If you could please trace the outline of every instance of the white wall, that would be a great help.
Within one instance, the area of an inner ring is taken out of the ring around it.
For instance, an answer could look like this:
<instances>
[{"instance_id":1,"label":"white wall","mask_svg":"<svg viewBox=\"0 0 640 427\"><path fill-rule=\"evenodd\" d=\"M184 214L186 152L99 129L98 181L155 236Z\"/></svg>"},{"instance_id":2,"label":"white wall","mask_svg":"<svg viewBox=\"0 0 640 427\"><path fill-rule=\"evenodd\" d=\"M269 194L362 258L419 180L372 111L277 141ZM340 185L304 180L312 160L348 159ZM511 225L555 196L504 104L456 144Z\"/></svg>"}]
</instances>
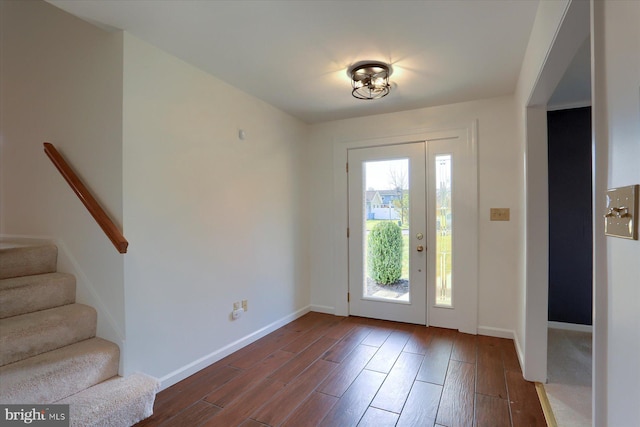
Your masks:
<instances>
[{"instance_id":1,"label":"white wall","mask_svg":"<svg viewBox=\"0 0 640 427\"><path fill-rule=\"evenodd\" d=\"M98 308L98 334L121 345L123 374L140 371L162 378L165 387L308 310L309 301L308 276L306 171L307 126L272 107L122 32L109 34L42 1L4 2L0 2L2 23L2 75L0 235L51 237L60 245L59 269L74 273L78 280L78 300ZM123 230L130 244L126 256L118 253L43 153L42 141L54 142ZM238 322L228 319L234 301L249 299L249 311ZM246 140L238 140L238 129L246 130Z\"/></svg>"},{"instance_id":2,"label":"white wall","mask_svg":"<svg viewBox=\"0 0 640 427\"><path fill-rule=\"evenodd\" d=\"M6 235L33 236L56 238L59 245L59 270L75 273L78 282L77 299L98 308L98 334L120 344L124 338L124 312L123 259L43 152L42 142L47 141L55 145L118 224L122 224L122 47L121 36L104 32L46 3L38 1L1 1L0 6L2 39L1 112L1 152L0 233Z\"/></svg>"},{"instance_id":3,"label":"white wall","mask_svg":"<svg viewBox=\"0 0 640 427\"><path fill-rule=\"evenodd\" d=\"M640 25L640 1L596 1L593 8L594 65L594 131L597 161L596 168L596 219L604 212L605 189L640 183ZM596 222L596 294L596 334L596 361L595 381L607 381L606 394L597 395L594 403L600 411L596 416L594 425L625 426L637 425L640 415L640 365L638 361L640 350L640 242L612 237L604 237L601 222Z\"/></svg>"},{"instance_id":4,"label":"white wall","mask_svg":"<svg viewBox=\"0 0 640 427\"><path fill-rule=\"evenodd\" d=\"M346 300L346 278L335 277L334 248L346 244L343 234L333 233L333 215L327 215L327 207L334 206L334 141L352 141L414 133L419 130L439 131L459 127L470 128L474 120L478 120L479 218L479 290L478 325L485 331L510 332L514 329L516 293L519 277L518 266L518 252L522 244L520 232L522 208L518 201L521 185L518 177L523 175L520 148L518 143L514 102L511 96L360 118L318 124L311 127L309 162L310 184L311 248L311 307L328 312L342 312L341 300ZM489 207L511 207L511 222L489 222Z\"/></svg>"},{"instance_id":5,"label":"white wall","mask_svg":"<svg viewBox=\"0 0 640 427\"><path fill-rule=\"evenodd\" d=\"M140 370L163 379L166 386L220 358L235 348L232 344L270 324L278 325L309 308L308 263L307 181L306 176L307 128L305 124L193 67L125 33L124 38L124 118L123 147L124 222L131 248L125 259L127 338L126 366L129 371ZM230 321L233 302L248 299L249 310L240 320ZM246 140L238 139L239 128L246 131Z\"/></svg>"}]
</instances>

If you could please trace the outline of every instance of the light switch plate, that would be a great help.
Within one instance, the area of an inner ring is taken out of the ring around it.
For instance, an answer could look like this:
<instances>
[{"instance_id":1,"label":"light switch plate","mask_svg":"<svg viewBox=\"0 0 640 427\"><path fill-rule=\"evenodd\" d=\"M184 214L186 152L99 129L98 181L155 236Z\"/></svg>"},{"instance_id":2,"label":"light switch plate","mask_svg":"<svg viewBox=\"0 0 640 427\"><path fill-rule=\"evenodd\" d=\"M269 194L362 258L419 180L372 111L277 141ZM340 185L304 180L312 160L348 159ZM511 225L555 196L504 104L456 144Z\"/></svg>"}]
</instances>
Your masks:
<instances>
[{"instance_id":1,"label":"light switch plate","mask_svg":"<svg viewBox=\"0 0 640 427\"><path fill-rule=\"evenodd\" d=\"M639 185L632 185L630 186L609 189L606 194L606 210L604 217L605 234L609 236L638 240L638 199Z\"/></svg>"},{"instance_id":2,"label":"light switch plate","mask_svg":"<svg viewBox=\"0 0 640 427\"><path fill-rule=\"evenodd\" d=\"M493 221L510 221L510 208L490 208L490 220Z\"/></svg>"}]
</instances>

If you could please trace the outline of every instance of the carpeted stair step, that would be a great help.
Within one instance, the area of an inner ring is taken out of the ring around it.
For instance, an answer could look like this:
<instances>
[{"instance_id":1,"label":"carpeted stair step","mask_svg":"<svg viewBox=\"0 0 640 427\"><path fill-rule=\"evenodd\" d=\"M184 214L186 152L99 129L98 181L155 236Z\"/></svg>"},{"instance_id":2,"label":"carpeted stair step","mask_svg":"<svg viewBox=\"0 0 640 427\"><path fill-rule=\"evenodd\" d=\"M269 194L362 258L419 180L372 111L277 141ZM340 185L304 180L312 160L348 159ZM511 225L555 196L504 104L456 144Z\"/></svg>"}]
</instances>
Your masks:
<instances>
[{"instance_id":1,"label":"carpeted stair step","mask_svg":"<svg viewBox=\"0 0 640 427\"><path fill-rule=\"evenodd\" d=\"M6 247L0 248L0 279L23 276L50 273L57 271L57 248L55 245L48 244L44 245L30 246L18 245L11 247Z\"/></svg>"},{"instance_id":2,"label":"carpeted stair step","mask_svg":"<svg viewBox=\"0 0 640 427\"><path fill-rule=\"evenodd\" d=\"M54 308L7 318L0 321L0 366L11 363L87 339L95 337L97 314L94 308L81 304L71 304Z\"/></svg>"},{"instance_id":3,"label":"carpeted stair step","mask_svg":"<svg viewBox=\"0 0 640 427\"><path fill-rule=\"evenodd\" d=\"M7 404L41 404L50 403L63 399L117 375L119 364L119 349L116 344L99 338L92 338L7 365L0 367L0 402Z\"/></svg>"},{"instance_id":4,"label":"carpeted stair step","mask_svg":"<svg viewBox=\"0 0 640 427\"><path fill-rule=\"evenodd\" d=\"M74 303L75 301L76 284L74 275L62 273L49 273L10 278L0 280L0 319L47 309Z\"/></svg>"},{"instance_id":5,"label":"carpeted stair step","mask_svg":"<svg viewBox=\"0 0 640 427\"><path fill-rule=\"evenodd\" d=\"M116 344L95 337L97 316L95 308L75 303L75 277L56 272L57 246L44 243L33 244L21 240L0 240L0 403L57 403L70 405L70 425L80 427L128 427L152 415L155 396L160 384L156 379L138 373L125 378L117 376L119 364L119 349Z\"/></svg>"},{"instance_id":6,"label":"carpeted stair step","mask_svg":"<svg viewBox=\"0 0 640 427\"><path fill-rule=\"evenodd\" d=\"M121 377L115 377L55 403L70 405L70 427L128 427L150 416L153 412L153 406L155 395L159 388L159 382L155 379L142 374L134 374L125 378Z\"/></svg>"}]
</instances>

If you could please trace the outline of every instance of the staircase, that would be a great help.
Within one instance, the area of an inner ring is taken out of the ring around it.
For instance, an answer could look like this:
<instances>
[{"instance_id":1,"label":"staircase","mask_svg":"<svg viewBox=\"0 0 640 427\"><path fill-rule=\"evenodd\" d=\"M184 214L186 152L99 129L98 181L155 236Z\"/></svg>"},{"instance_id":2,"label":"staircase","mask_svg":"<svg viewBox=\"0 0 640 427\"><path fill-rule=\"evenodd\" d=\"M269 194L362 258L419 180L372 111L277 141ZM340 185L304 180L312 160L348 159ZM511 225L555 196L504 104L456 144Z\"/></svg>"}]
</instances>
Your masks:
<instances>
[{"instance_id":1,"label":"staircase","mask_svg":"<svg viewBox=\"0 0 640 427\"><path fill-rule=\"evenodd\" d=\"M70 405L70 425L82 427L130 426L152 414L155 395L159 385L157 380L141 374L134 374L126 378L118 376L120 348L112 342L96 337L97 314L94 308L75 302L75 276L57 272L57 247L53 245L29 246L3 243L0 249L0 404L42 404L53 403Z\"/></svg>"}]
</instances>

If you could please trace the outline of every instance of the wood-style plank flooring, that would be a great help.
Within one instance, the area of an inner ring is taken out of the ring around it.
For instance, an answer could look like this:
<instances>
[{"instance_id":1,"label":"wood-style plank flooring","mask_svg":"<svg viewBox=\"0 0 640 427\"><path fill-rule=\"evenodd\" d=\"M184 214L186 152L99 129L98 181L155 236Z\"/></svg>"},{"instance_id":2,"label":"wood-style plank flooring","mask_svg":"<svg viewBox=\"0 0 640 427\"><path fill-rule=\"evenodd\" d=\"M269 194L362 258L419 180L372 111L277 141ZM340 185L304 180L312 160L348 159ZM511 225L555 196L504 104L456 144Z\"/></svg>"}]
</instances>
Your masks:
<instances>
[{"instance_id":1,"label":"wood-style plank flooring","mask_svg":"<svg viewBox=\"0 0 640 427\"><path fill-rule=\"evenodd\" d=\"M214 426L218 427L311 426L421 426L479 426L496 427L547 426L534 385L523 378L512 340L463 334L451 330L353 317L340 317L312 312L283 327L159 393L154 408L154 415L135 426Z\"/></svg>"}]
</instances>

